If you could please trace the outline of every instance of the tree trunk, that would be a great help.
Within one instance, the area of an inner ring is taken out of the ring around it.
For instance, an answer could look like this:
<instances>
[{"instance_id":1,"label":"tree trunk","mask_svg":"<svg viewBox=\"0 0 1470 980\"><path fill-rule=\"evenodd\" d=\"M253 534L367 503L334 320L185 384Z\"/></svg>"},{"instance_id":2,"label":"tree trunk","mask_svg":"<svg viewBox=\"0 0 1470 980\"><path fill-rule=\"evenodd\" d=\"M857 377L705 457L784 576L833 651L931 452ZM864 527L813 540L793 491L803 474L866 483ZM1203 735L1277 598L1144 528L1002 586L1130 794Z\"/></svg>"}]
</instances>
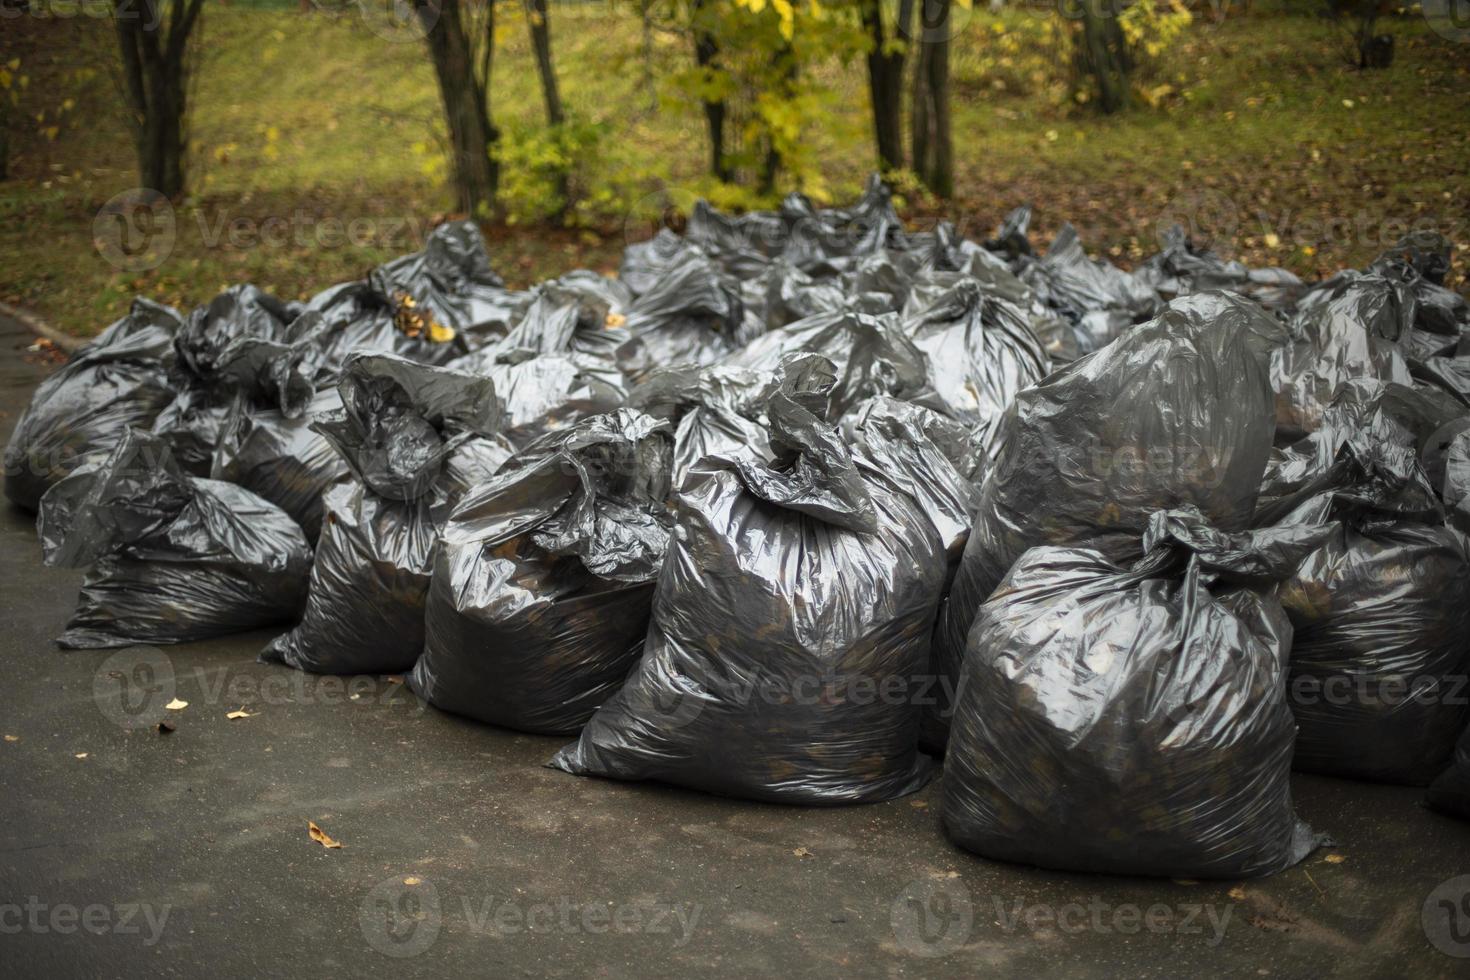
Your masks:
<instances>
[{"instance_id":1,"label":"tree trunk","mask_svg":"<svg viewBox=\"0 0 1470 980\"><path fill-rule=\"evenodd\" d=\"M469 39L465 31L459 0L418 0L417 9L437 78L449 133L457 209L473 216L493 204L498 182L498 165L491 155L499 134L490 120L488 96L491 61L489 50L493 33L493 18L486 26L485 49L478 78Z\"/></svg>"},{"instance_id":2,"label":"tree trunk","mask_svg":"<svg viewBox=\"0 0 1470 980\"><path fill-rule=\"evenodd\" d=\"M1099 0L1085 0L1079 5L1082 12L1082 58L1085 69L1094 77L1098 87L1100 108L1105 113L1112 114L1122 109L1128 104L1128 76L1132 66L1125 39L1116 15Z\"/></svg>"},{"instance_id":3,"label":"tree trunk","mask_svg":"<svg viewBox=\"0 0 1470 980\"><path fill-rule=\"evenodd\" d=\"M882 0L866 0L862 8L862 20L873 48L867 55L868 78L874 126L874 131L879 169L885 172L902 168L904 161L902 131L902 90L905 56L903 50L885 50L890 44L908 35L913 0L901 0L895 33L890 39L882 19Z\"/></svg>"},{"instance_id":4,"label":"tree trunk","mask_svg":"<svg viewBox=\"0 0 1470 980\"><path fill-rule=\"evenodd\" d=\"M953 196L953 158L950 117L949 36L951 29L951 0L921 0L917 35L919 46L915 75L911 124L913 169L931 192L944 199Z\"/></svg>"},{"instance_id":5,"label":"tree trunk","mask_svg":"<svg viewBox=\"0 0 1470 980\"><path fill-rule=\"evenodd\" d=\"M537 65L548 122L552 126L557 126L564 122L564 110L559 93L553 64L547 7L546 0L526 0L526 8L533 50Z\"/></svg>"},{"instance_id":6,"label":"tree trunk","mask_svg":"<svg viewBox=\"0 0 1470 980\"><path fill-rule=\"evenodd\" d=\"M724 145L724 126L726 114L725 101L721 100L704 100L703 105L709 135L711 156L711 174L721 181L729 181L732 175L725 160ZM698 24L703 10L702 0L693 0L691 10L694 27L695 54L697 66L708 71L715 70L718 64L719 48L714 36Z\"/></svg>"},{"instance_id":7,"label":"tree trunk","mask_svg":"<svg viewBox=\"0 0 1470 980\"><path fill-rule=\"evenodd\" d=\"M653 22L652 11L655 0L640 0L642 81L648 100L647 108L650 114L656 113L658 106L653 60Z\"/></svg>"},{"instance_id":8,"label":"tree trunk","mask_svg":"<svg viewBox=\"0 0 1470 980\"><path fill-rule=\"evenodd\" d=\"M8 147L9 111L9 92L0 92L0 181L8 179Z\"/></svg>"},{"instance_id":9,"label":"tree trunk","mask_svg":"<svg viewBox=\"0 0 1470 980\"><path fill-rule=\"evenodd\" d=\"M118 0L113 10L121 58L125 99L138 162L140 184L173 199L185 189L185 165L187 109L187 59L189 37L197 23L204 0L179 0L171 5L166 28L158 0Z\"/></svg>"}]
</instances>

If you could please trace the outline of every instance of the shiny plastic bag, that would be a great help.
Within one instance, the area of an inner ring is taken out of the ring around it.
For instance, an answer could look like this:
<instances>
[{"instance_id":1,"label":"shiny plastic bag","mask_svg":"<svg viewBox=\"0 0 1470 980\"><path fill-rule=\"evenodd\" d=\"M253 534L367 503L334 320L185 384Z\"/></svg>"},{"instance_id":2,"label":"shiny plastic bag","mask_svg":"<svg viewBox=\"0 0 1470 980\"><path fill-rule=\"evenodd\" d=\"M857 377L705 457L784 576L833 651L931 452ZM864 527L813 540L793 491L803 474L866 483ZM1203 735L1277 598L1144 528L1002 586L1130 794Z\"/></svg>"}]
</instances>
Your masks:
<instances>
[{"instance_id":1,"label":"shiny plastic bag","mask_svg":"<svg viewBox=\"0 0 1470 980\"><path fill-rule=\"evenodd\" d=\"M1095 328L1090 332L1084 353L1098 349L1111 342L1131 324L1146 320L1160 313L1162 304L1156 292L1142 280L1106 262L1091 259L1086 255L1075 229L1069 223L1063 225L1043 258L1030 264L1019 278L1034 288L1042 302L1074 322L1080 321L1090 313L1116 313L1118 318L1106 320L1108 326Z\"/></svg>"},{"instance_id":2,"label":"shiny plastic bag","mask_svg":"<svg viewBox=\"0 0 1470 980\"><path fill-rule=\"evenodd\" d=\"M779 388L766 405L776 462L769 464L754 455L710 456L695 466L675 495L675 534L658 583L644 656L622 689L596 712L577 742L558 753L552 764L568 772L633 780L654 779L730 796L795 803L832 804L878 801L914 791L926 780L930 763L917 750L919 711L913 699L915 679L927 670L928 634L946 571L944 542L902 480L890 475L900 445L880 461L847 446L819 416L837 379L831 364L813 355L798 355L782 363Z\"/></svg>"},{"instance_id":3,"label":"shiny plastic bag","mask_svg":"<svg viewBox=\"0 0 1470 980\"><path fill-rule=\"evenodd\" d=\"M263 627L294 618L304 601L312 552L297 524L279 508L236 485L186 475L163 441L134 428L104 461L92 461L53 487L42 500L38 528L47 565L88 568L77 606L59 643L63 647L85 648L187 642Z\"/></svg>"},{"instance_id":4,"label":"shiny plastic bag","mask_svg":"<svg viewBox=\"0 0 1470 980\"><path fill-rule=\"evenodd\" d=\"M1245 878L1278 872L1305 858L1317 841L1293 812L1289 779L1295 725L1284 690L1292 627L1268 589L1326 532L1322 528L1290 527L1226 535L1209 527L1197 510L1157 513L1144 540L1145 556L1130 567L1088 548L1039 547L1026 553L980 611L968 639L954 723L945 762L943 824L954 842L985 857L1072 871L1197 878Z\"/></svg>"},{"instance_id":5,"label":"shiny plastic bag","mask_svg":"<svg viewBox=\"0 0 1470 980\"><path fill-rule=\"evenodd\" d=\"M293 517L313 543L318 539L324 514L323 496L328 488L349 478L350 470L345 460L322 434L312 427L314 420L341 409L341 397L334 388L317 393L299 414L273 409L237 413L224 427L212 461L211 477L241 486L276 504Z\"/></svg>"},{"instance_id":6,"label":"shiny plastic bag","mask_svg":"<svg viewBox=\"0 0 1470 980\"><path fill-rule=\"evenodd\" d=\"M666 508L672 440L669 423L626 409L585 420L536 442L512 459L500 474L465 497L445 525L427 605L425 646L409 680L412 690L437 707L496 725L543 734L574 734L600 705L620 687L639 655L647 629L653 586L668 546L669 520Z\"/></svg>"},{"instance_id":7,"label":"shiny plastic bag","mask_svg":"<svg viewBox=\"0 0 1470 980\"><path fill-rule=\"evenodd\" d=\"M1003 448L984 480L976 523L954 583L940 616L935 653L940 662L957 663L976 611L1020 556L1032 547L1047 545L1090 548L1118 562L1137 557L1141 536L1154 510L1195 505L1218 527L1232 532L1250 526L1272 442L1272 402L1261 351L1270 318L1254 303L1225 293L1205 292L1178 299L1156 321L1136 327L1112 345L1061 370L1018 394L1002 430Z\"/></svg>"},{"instance_id":8,"label":"shiny plastic bag","mask_svg":"<svg viewBox=\"0 0 1470 980\"><path fill-rule=\"evenodd\" d=\"M346 365L339 388L344 410L313 423L351 467L353 480L332 486L323 497L324 519L311 571L310 593L300 624L267 646L261 659L319 673L394 673L409 670L423 648L424 606L440 529L455 501L471 486L493 475L511 451L492 437L498 421L498 404L491 381L417 363L391 355L355 355Z\"/></svg>"},{"instance_id":9,"label":"shiny plastic bag","mask_svg":"<svg viewBox=\"0 0 1470 980\"><path fill-rule=\"evenodd\" d=\"M207 475L223 430L233 415L250 410L263 400L274 403L286 397L275 389L268 367L273 360L289 359L284 344L293 312L274 297L249 284L232 287L190 313L177 332L170 381L176 396L156 417L151 430L168 444L179 464L192 474Z\"/></svg>"},{"instance_id":10,"label":"shiny plastic bag","mask_svg":"<svg viewBox=\"0 0 1470 980\"><path fill-rule=\"evenodd\" d=\"M931 384L943 413L982 432L992 458L998 453L1000 421L1020 390L1038 382L1050 372L1050 362L1021 309L1008 302L985 294L975 282L963 279L952 288L939 294L921 307L904 311L903 328L916 347L926 356Z\"/></svg>"},{"instance_id":11,"label":"shiny plastic bag","mask_svg":"<svg viewBox=\"0 0 1470 980\"><path fill-rule=\"evenodd\" d=\"M110 326L39 385L15 429L4 453L6 495L16 506L35 512L45 491L90 458L109 454L130 427L147 428L174 397L168 378L175 334L181 322L178 312L145 299L136 299L128 315Z\"/></svg>"}]
</instances>

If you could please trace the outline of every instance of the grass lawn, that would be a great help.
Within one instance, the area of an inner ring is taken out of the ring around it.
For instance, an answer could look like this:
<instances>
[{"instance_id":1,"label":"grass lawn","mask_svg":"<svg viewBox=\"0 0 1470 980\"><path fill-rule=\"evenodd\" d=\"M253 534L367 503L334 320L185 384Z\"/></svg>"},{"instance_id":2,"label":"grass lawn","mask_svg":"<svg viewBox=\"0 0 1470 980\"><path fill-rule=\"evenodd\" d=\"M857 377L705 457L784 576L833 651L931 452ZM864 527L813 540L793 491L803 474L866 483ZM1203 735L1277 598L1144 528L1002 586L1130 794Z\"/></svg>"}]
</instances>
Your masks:
<instances>
[{"instance_id":1,"label":"grass lawn","mask_svg":"<svg viewBox=\"0 0 1470 980\"><path fill-rule=\"evenodd\" d=\"M1414 13L1389 21L1398 56L1388 71L1358 72L1343 59L1341 30L1310 15L1261 10L1217 24L1205 8L1149 78L1159 104L1104 119L1067 97L1058 57L1043 39L1046 11L974 12L954 40L956 200L943 204L908 192L904 210L920 225L942 214L977 238L1022 200L1036 204L1035 232L1044 237L1071 219L1089 246L1125 265L1154 249L1160 223L1191 216L1225 254L1314 276L1365 262L1410 226L1438 227L1464 250L1470 239L1470 47L1437 37ZM102 258L91 239L98 207L138 181L112 75L113 39L109 22L88 17L7 19L2 63L18 56L26 82L11 121L11 180L0 183L0 296L78 334L91 334L119 315L135 292L191 307L233 282L252 281L285 297L303 297L414 247L448 208L437 90L421 42L384 40L356 15L215 5L206 12L194 86L189 195L175 210L176 243L161 266L122 272ZM498 270L519 286L580 265L611 272L626 241L648 236L665 204L719 191L701 174L707 150L699 111L666 87L645 85L639 22L627 7L590 4L552 6L553 39L564 96L576 116L606 124L606 137L576 180L588 194L575 226L507 219L485 225ZM856 193L873 160L862 68L820 65L826 118L810 128L810 147L826 162L821 190L837 201ZM504 9L492 99L497 123L511 132L534 129L541 117L539 91L518 7ZM656 78L688 65L685 39L658 32L652 55Z\"/></svg>"}]
</instances>

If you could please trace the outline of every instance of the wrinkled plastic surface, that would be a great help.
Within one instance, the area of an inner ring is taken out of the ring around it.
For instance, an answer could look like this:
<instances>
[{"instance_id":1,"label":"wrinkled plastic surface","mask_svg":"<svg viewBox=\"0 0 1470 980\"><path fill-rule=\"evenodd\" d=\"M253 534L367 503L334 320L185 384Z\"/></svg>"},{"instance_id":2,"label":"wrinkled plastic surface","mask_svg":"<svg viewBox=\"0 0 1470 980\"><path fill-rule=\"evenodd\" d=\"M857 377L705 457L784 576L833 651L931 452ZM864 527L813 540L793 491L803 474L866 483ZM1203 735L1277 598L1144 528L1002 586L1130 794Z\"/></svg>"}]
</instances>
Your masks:
<instances>
[{"instance_id":1,"label":"wrinkled plastic surface","mask_svg":"<svg viewBox=\"0 0 1470 980\"><path fill-rule=\"evenodd\" d=\"M944 414L980 431L992 458L998 451L1000 421L1020 390L1037 382L1050 372L1050 363L1022 310L1010 303L987 295L973 281L963 280L924 305L905 312L904 328L916 347L927 357L931 384Z\"/></svg>"},{"instance_id":2,"label":"wrinkled plastic surface","mask_svg":"<svg viewBox=\"0 0 1470 980\"><path fill-rule=\"evenodd\" d=\"M510 450L492 439L499 408L491 381L417 363L392 355L356 355L346 364L339 390L344 409L313 424L330 441L352 471L353 480L332 486L323 497L324 518L311 570L310 593L300 624L268 645L261 658L320 674L395 673L409 670L424 647L424 608L439 532L455 500L471 485L493 474L507 459Z\"/></svg>"},{"instance_id":3,"label":"wrinkled plastic surface","mask_svg":"<svg viewBox=\"0 0 1470 980\"><path fill-rule=\"evenodd\" d=\"M730 796L795 803L834 804L884 800L916 790L927 779L929 764L917 751L919 712L912 699L914 678L927 670L928 633L946 572L944 543L923 509L890 474L899 446L882 463L848 447L819 416L837 379L832 364L814 355L798 355L782 363L780 388L766 405L776 462L751 455L707 458L692 469L675 496L675 534L658 583L644 655L624 687L593 716L577 742L558 753L552 764L571 773L630 779L654 779Z\"/></svg>"},{"instance_id":4,"label":"wrinkled plastic surface","mask_svg":"<svg viewBox=\"0 0 1470 980\"><path fill-rule=\"evenodd\" d=\"M89 458L108 455L130 427L147 428L174 397L167 373L180 316L172 309L142 298L135 300L128 315L110 326L39 385L13 433L4 455L6 496L17 506L35 512L45 491Z\"/></svg>"},{"instance_id":5,"label":"wrinkled plastic surface","mask_svg":"<svg viewBox=\"0 0 1470 980\"><path fill-rule=\"evenodd\" d=\"M290 362L282 345L292 313L282 302L250 285L232 287L189 314L176 334L170 381L176 395L154 420L152 431L168 444L180 465L195 475L208 475L215 449L231 416L252 409L259 401L279 401L284 397L264 368L272 361Z\"/></svg>"},{"instance_id":6,"label":"wrinkled plastic surface","mask_svg":"<svg viewBox=\"0 0 1470 980\"><path fill-rule=\"evenodd\" d=\"M1284 692L1292 630L1283 610L1262 586L1281 576L1319 539L1323 529L1294 527L1227 535L1209 527L1196 510L1156 514L1146 539L1147 556L1129 568L1087 548L1039 547L1024 555L978 614L967 647L944 780L943 824L956 843L983 856L1065 870L1198 878L1245 878L1279 872L1304 858L1316 841L1293 811L1289 781L1294 725Z\"/></svg>"},{"instance_id":7,"label":"wrinkled plastic surface","mask_svg":"<svg viewBox=\"0 0 1470 980\"><path fill-rule=\"evenodd\" d=\"M293 618L304 600L312 552L297 524L280 509L238 486L186 475L162 441L137 429L129 430L106 460L81 467L53 487L42 500L38 528L47 565L88 568L77 606L59 643L62 647L85 648L187 642L262 627Z\"/></svg>"},{"instance_id":8,"label":"wrinkled plastic surface","mask_svg":"<svg viewBox=\"0 0 1470 980\"><path fill-rule=\"evenodd\" d=\"M1042 302L1075 323L1084 322L1083 352L1087 353L1105 346L1125 331L1132 324L1146 320L1160 313L1162 304L1156 292L1142 280L1108 263L1087 257L1074 227L1065 223L1044 256L1030 264L1020 276L1023 281L1034 288Z\"/></svg>"},{"instance_id":9,"label":"wrinkled plastic surface","mask_svg":"<svg viewBox=\"0 0 1470 980\"><path fill-rule=\"evenodd\" d=\"M225 427L213 459L211 477L237 484L276 504L293 517L313 543L318 539L324 514L323 495L329 487L349 477L348 464L323 435L311 426L316 419L341 408L340 394L333 388L317 393L303 414L293 417L277 409L237 414Z\"/></svg>"},{"instance_id":10,"label":"wrinkled plastic surface","mask_svg":"<svg viewBox=\"0 0 1470 980\"><path fill-rule=\"evenodd\" d=\"M1456 529L1403 522L1366 523L1342 529L1319 550L1307 558L1279 594L1296 630L1291 657L1291 701L1299 727L1295 764L1299 770L1414 785L1426 785L1448 762L1457 736L1470 721L1470 641L1470 542Z\"/></svg>"},{"instance_id":11,"label":"wrinkled plastic surface","mask_svg":"<svg viewBox=\"0 0 1470 980\"><path fill-rule=\"evenodd\" d=\"M531 300L528 296L505 289L499 277L491 270L483 237L470 220L444 224L430 234L422 251L398 258L373 270L365 279L336 285L310 299L305 309L321 315L328 328L320 341L328 374L334 374L355 351L392 352L417 361L441 365L505 334Z\"/></svg>"},{"instance_id":12,"label":"wrinkled plastic surface","mask_svg":"<svg viewBox=\"0 0 1470 980\"><path fill-rule=\"evenodd\" d=\"M1345 274L1331 284L1318 288L1292 321L1292 339L1273 355L1271 370L1272 385L1276 393L1277 440L1284 444L1294 442L1321 426L1323 414L1342 384L1357 378L1412 385L1411 371L1398 346L1408 327L1402 292L1382 277Z\"/></svg>"},{"instance_id":13,"label":"wrinkled plastic surface","mask_svg":"<svg viewBox=\"0 0 1470 980\"><path fill-rule=\"evenodd\" d=\"M409 680L412 689L436 707L502 726L542 734L573 734L622 684L643 646L655 580L668 545L667 499L672 448L670 424L624 408L586 420L531 445L494 478L463 499L445 526L427 605L425 646Z\"/></svg>"},{"instance_id":14,"label":"wrinkled plastic surface","mask_svg":"<svg viewBox=\"0 0 1470 980\"><path fill-rule=\"evenodd\" d=\"M1466 728L1458 743L1453 761L1432 783L1427 794L1427 802L1433 808L1444 813L1470 821L1470 728Z\"/></svg>"},{"instance_id":15,"label":"wrinkled plastic surface","mask_svg":"<svg viewBox=\"0 0 1470 980\"><path fill-rule=\"evenodd\" d=\"M1271 320L1255 303L1225 294L1205 292L1178 299L1156 321L1136 327L1112 345L1057 372L1019 393L1001 432L1005 444L983 483L975 527L940 617L935 656L939 664L958 664L974 614L1017 559L1033 546L1049 545L1091 548L1118 562L1132 559L1153 511L1189 505L1199 508L1217 527L1234 532L1250 525L1272 443L1272 400L1261 355L1261 337Z\"/></svg>"}]
</instances>

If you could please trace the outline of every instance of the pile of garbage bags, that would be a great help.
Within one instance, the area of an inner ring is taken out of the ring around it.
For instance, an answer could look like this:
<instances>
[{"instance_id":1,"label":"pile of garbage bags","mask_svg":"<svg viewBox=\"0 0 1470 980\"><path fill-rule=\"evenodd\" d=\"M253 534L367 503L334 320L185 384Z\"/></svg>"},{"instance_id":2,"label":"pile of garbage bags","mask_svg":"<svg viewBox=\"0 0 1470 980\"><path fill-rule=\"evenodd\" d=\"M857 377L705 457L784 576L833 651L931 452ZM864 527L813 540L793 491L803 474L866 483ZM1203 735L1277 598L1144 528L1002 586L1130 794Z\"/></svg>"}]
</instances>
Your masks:
<instances>
[{"instance_id":1,"label":"pile of garbage bags","mask_svg":"<svg viewBox=\"0 0 1470 980\"><path fill-rule=\"evenodd\" d=\"M1261 876L1293 865L1321 839L1294 816L1288 778L1294 769L1427 787L1431 806L1463 817L1470 774L1470 306L1452 288L1449 242L1416 232L1368 265L1315 283L1224 259L1175 228L1131 272L1090 254L1070 224L1044 250L1032 247L1030 207L1017 208L982 242L945 223L909 231L877 177L852 206L824 208L795 193L773 210L728 216L700 202L683 227L628 246L614 278L580 269L521 290L504 284L474 223L445 223L415 252L297 302L241 284L187 314L142 299L40 386L5 448L7 498L37 516L46 561L88 570L63 646L182 642L278 624L262 660L315 673L400 675L429 704L480 723L569 739L550 764L573 774L667 783L748 800L825 805L885 801L916 790L946 765L942 826L960 846L986 857L1077 870L1193 877Z\"/></svg>"}]
</instances>

